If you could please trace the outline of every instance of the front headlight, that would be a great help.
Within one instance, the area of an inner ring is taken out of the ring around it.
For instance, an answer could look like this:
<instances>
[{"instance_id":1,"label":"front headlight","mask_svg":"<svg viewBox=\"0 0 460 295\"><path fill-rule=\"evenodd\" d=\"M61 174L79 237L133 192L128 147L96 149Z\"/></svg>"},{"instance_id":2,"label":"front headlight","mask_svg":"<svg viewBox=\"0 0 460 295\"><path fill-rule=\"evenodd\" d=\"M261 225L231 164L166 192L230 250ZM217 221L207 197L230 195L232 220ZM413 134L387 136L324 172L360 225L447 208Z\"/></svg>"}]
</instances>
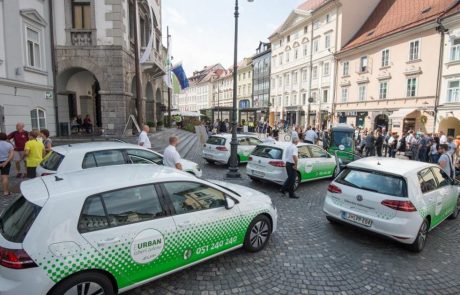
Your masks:
<instances>
[{"instance_id":1,"label":"front headlight","mask_svg":"<svg viewBox=\"0 0 460 295\"><path fill-rule=\"evenodd\" d=\"M194 168L198 171L200 171L200 166L198 165Z\"/></svg>"}]
</instances>

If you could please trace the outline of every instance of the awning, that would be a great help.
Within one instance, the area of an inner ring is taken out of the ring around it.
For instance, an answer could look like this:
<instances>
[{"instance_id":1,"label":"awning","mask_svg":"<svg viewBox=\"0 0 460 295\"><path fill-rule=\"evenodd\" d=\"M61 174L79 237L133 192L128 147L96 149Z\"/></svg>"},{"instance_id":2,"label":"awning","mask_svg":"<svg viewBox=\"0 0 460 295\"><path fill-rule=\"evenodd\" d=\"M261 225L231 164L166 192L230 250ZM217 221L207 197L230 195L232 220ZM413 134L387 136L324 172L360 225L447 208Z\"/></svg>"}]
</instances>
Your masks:
<instances>
[{"instance_id":1,"label":"awning","mask_svg":"<svg viewBox=\"0 0 460 295\"><path fill-rule=\"evenodd\" d=\"M413 108L407 108L405 109L401 109L397 111L393 112L393 114L388 117L391 119L402 119L406 117L408 115L418 110L419 109Z\"/></svg>"}]
</instances>

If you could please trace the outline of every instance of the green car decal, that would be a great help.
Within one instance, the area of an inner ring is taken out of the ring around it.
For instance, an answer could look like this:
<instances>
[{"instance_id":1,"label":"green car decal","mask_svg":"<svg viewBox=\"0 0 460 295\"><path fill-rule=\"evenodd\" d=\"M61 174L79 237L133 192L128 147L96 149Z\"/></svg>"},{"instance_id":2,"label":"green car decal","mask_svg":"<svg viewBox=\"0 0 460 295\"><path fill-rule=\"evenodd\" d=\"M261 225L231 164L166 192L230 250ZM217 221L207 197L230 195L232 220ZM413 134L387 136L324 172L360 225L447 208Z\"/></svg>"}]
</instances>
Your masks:
<instances>
[{"instance_id":1,"label":"green car decal","mask_svg":"<svg viewBox=\"0 0 460 295\"><path fill-rule=\"evenodd\" d=\"M301 182L305 181L314 180L314 179L328 177L333 175L333 168L326 166L322 167L319 169L315 169L315 165L313 164L307 163L303 163L299 165L298 170L300 172L301 178Z\"/></svg>"}]
</instances>

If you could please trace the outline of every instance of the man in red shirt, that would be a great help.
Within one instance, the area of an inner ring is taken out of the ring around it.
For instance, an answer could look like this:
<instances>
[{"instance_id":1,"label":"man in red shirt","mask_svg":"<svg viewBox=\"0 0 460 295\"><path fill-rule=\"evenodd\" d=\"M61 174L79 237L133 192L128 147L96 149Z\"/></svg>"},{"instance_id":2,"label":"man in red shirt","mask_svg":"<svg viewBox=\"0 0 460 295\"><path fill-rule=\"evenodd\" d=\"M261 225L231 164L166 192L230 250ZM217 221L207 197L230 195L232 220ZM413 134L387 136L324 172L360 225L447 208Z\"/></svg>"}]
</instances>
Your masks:
<instances>
[{"instance_id":1,"label":"man in red shirt","mask_svg":"<svg viewBox=\"0 0 460 295\"><path fill-rule=\"evenodd\" d=\"M25 177L27 173L21 173L22 169L21 168L21 162L23 163L24 171L26 166L25 162L24 147L28 139L28 132L24 130L24 123L16 123L16 130L8 135L8 139L14 143L14 161L17 174L16 177Z\"/></svg>"}]
</instances>

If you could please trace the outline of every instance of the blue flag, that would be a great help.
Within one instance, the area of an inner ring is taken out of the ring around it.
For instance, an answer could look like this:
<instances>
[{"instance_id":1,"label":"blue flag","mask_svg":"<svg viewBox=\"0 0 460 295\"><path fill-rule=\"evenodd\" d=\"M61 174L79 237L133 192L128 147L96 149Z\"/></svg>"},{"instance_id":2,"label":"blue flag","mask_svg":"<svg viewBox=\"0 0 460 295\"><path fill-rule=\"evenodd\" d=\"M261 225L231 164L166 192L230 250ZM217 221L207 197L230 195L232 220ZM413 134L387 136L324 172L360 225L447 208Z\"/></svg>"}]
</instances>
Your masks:
<instances>
[{"instance_id":1,"label":"blue flag","mask_svg":"<svg viewBox=\"0 0 460 295\"><path fill-rule=\"evenodd\" d=\"M188 88L189 86L189 82L184 70L181 63L172 68L172 72L174 73L178 80L180 84L182 90Z\"/></svg>"}]
</instances>

